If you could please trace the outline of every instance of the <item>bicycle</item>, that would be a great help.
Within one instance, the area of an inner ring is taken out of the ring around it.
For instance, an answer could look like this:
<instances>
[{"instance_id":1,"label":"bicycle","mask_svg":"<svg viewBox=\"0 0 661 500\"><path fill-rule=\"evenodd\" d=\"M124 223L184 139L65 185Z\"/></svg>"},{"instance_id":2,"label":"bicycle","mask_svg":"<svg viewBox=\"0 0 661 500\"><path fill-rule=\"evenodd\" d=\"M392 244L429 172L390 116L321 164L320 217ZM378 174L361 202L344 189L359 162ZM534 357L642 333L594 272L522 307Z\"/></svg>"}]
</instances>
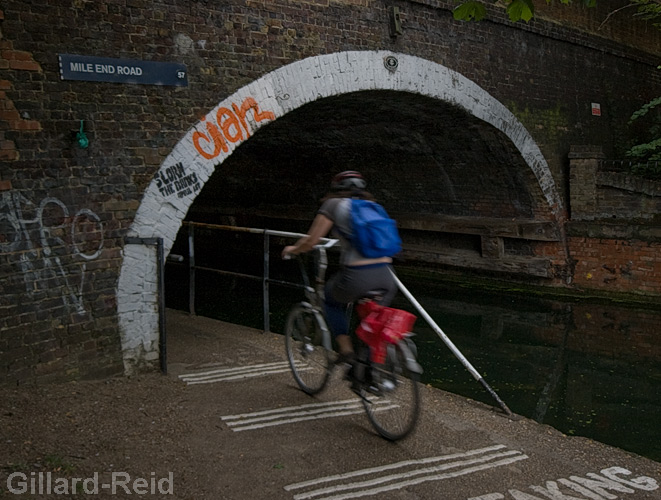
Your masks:
<instances>
[{"instance_id":1,"label":"bicycle","mask_svg":"<svg viewBox=\"0 0 661 500\"><path fill-rule=\"evenodd\" d=\"M416 425L420 409L420 398L418 382L422 369L416 360L417 350L411 338L412 334L407 332L397 343L387 344L384 363L374 363L371 359L369 346L355 337L358 364L355 369L363 370L364 377L353 378L352 389L361 399L370 423L381 436L390 441L402 439L410 433ZM294 378L301 389L309 395L319 394L326 386L332 371L336 365L331 334L326 322L323 311L324 278L328 263L326 250L337 241L332 239L327 244L315 246L315 283L312 287L303 259L298 258L306 300L294 305L288 315L285 328L285 345L289 364ZM363 300L374 300L376 291Z\"/></svg>"}]
</instances>

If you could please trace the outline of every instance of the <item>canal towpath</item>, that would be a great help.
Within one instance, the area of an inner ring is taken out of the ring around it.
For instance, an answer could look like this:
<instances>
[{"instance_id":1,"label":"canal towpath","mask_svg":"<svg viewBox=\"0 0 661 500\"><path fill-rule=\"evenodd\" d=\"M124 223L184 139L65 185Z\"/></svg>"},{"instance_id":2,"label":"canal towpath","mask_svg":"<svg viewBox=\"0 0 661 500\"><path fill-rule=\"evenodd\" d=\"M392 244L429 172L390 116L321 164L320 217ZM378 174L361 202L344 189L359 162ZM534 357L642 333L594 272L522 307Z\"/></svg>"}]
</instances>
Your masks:
<instances>
[{"instance_id":1,"label":"canal towpath","mask_svg":"<svg viewBox=\"0 0 661 500\"><path fill-rule=\"evenodd\" d=\"M2 389L0 498L21 498L10 490L7 477L50 472L52 477L99 476L101 482L111 480L115 471L157 486L159 478L171 478L170 490L146 490L146 498L217 499L347 499L351 498L481 500L661 499L661 463L588 439L564 434L550 427L484 404L428 386L422 386L422 414L415 432L402 441L390 443L375 434L359 402L336 371L327 390L312 398L299 390L286 364L283 336L173 310L167 310L168 373L86 382ZM97 498L122 498L103 487Z\"/></svg>"}]
</instances>

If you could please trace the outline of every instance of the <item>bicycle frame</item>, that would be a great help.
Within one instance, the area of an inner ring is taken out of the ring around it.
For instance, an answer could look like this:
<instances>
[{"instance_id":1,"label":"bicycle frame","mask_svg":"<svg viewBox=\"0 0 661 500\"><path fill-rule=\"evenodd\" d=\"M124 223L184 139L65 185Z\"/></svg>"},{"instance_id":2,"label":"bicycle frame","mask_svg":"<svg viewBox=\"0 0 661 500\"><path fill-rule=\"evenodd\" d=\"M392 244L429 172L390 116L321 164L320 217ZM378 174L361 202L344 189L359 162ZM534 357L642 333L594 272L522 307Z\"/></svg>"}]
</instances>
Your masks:
<instances>
[{"instance_id":1,"label":"bicycle frame","mask_svg":"<svg viewBox=\"0 0 661 500\"><path fill-rule=\"evenodd\" d=\"M315 282L313 287L311 283L304 263L302 259L297 259L299 264L304 285L304 291L307 301L301 303L310 309L315 315L319 319L319 323L324 331L324 347L329 350L332 350L332 336L326 322L323 307L325 279L325 275L328 265L327 249L332 247L336 244L338 240L330 240L323 244L315 246L315 253L314 257L315 267ZM402 339L402 348L405 355L405 360L408 370L414 373L422 374L423 370L416 358L416 348L410 338L406 337ZM392 349L392 345L388 347Z\"/></svg>"},{"instance_id":2,"label":"bicycle frame","mask_svg":"<svg viewBox=\"0 0 661 500\"><path fill-rule=\"evenodd\" d=\"M409 338L403 337L395 344L388 344L386 362L377 364L370 359L370 347L359 338L355 360L345 375L351 382L351 390L361 399L369 421L381 436L392 441L403 438L413 430L419 414L419 398L418 379L422 370L415 358L415 347ZM309 274L310 263L298 258L306 300L295 304L288 314L285 331L285 344L289 363L295 379L300 388L309 395L314 396L325 388L337 363L331 357L333 339L325 318L324 303L325 276L328 265L326 250L336 242L315 246L314 265L314 284Z\"/></svg>"},{"instance_id":3,"label":"bicycle frame","mask_svg":"<svg viewBox=\"0 0 661 500\"><path fill-rule=\"evenodd\" d=\"M297 259L300 267L304 287L304 291L307 301L302 302L302 305L310 309L317 318L323 331L324 348L332 352L332 336L328 327L323 309L325 278L325 274L328 266L327 249L333 247L339 240L332 239L323 244L315 246L315 267L314 286L310 283L310 279L302 259Z\"/></svg>"}]
</instances>

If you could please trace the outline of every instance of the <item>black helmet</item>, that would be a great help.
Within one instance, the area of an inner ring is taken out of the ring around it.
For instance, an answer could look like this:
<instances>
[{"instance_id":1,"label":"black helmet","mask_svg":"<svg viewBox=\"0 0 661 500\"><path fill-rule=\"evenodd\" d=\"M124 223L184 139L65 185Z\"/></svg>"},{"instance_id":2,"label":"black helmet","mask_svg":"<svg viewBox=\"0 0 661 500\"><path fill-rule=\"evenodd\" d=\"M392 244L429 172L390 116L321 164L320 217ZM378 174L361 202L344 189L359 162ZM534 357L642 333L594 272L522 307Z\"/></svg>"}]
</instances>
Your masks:
<instances>
[{"instance_id":1,"label":"black helmet","mask_svg":"<svg viewBox=\"0 0 661 500\"><path fill-rule=\"evenodd\" d=\"M356 190L364 190L367 184L360 172L356 171L345 171L336 175L331 182L331 188L333 191Z\"/></svg>"}]
</instances>

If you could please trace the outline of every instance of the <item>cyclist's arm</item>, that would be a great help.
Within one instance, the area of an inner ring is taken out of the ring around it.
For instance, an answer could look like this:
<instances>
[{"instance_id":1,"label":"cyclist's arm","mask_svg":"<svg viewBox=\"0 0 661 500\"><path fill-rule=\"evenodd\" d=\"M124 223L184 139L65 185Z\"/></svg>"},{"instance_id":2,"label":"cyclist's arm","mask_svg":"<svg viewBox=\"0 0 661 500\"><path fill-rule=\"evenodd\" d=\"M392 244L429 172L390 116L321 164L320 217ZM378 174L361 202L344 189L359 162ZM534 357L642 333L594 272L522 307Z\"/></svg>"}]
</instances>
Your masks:
<instances>
[{"instance_id":1,"label":"cyclist's arm","mask_svg":"<svg viewBox=\"0 0 661 500\"><path fill-rule=\"evenodd\" d=\"M306 236L305 236L298 240L295 244L284 248L282 254L284 256L290 254L294 255L307 252L313 249L315 245L319 243L322 238L328 235L333 226L333 220L322 214L318 214L314 219Z\"/></svg>"}]
</instances>

